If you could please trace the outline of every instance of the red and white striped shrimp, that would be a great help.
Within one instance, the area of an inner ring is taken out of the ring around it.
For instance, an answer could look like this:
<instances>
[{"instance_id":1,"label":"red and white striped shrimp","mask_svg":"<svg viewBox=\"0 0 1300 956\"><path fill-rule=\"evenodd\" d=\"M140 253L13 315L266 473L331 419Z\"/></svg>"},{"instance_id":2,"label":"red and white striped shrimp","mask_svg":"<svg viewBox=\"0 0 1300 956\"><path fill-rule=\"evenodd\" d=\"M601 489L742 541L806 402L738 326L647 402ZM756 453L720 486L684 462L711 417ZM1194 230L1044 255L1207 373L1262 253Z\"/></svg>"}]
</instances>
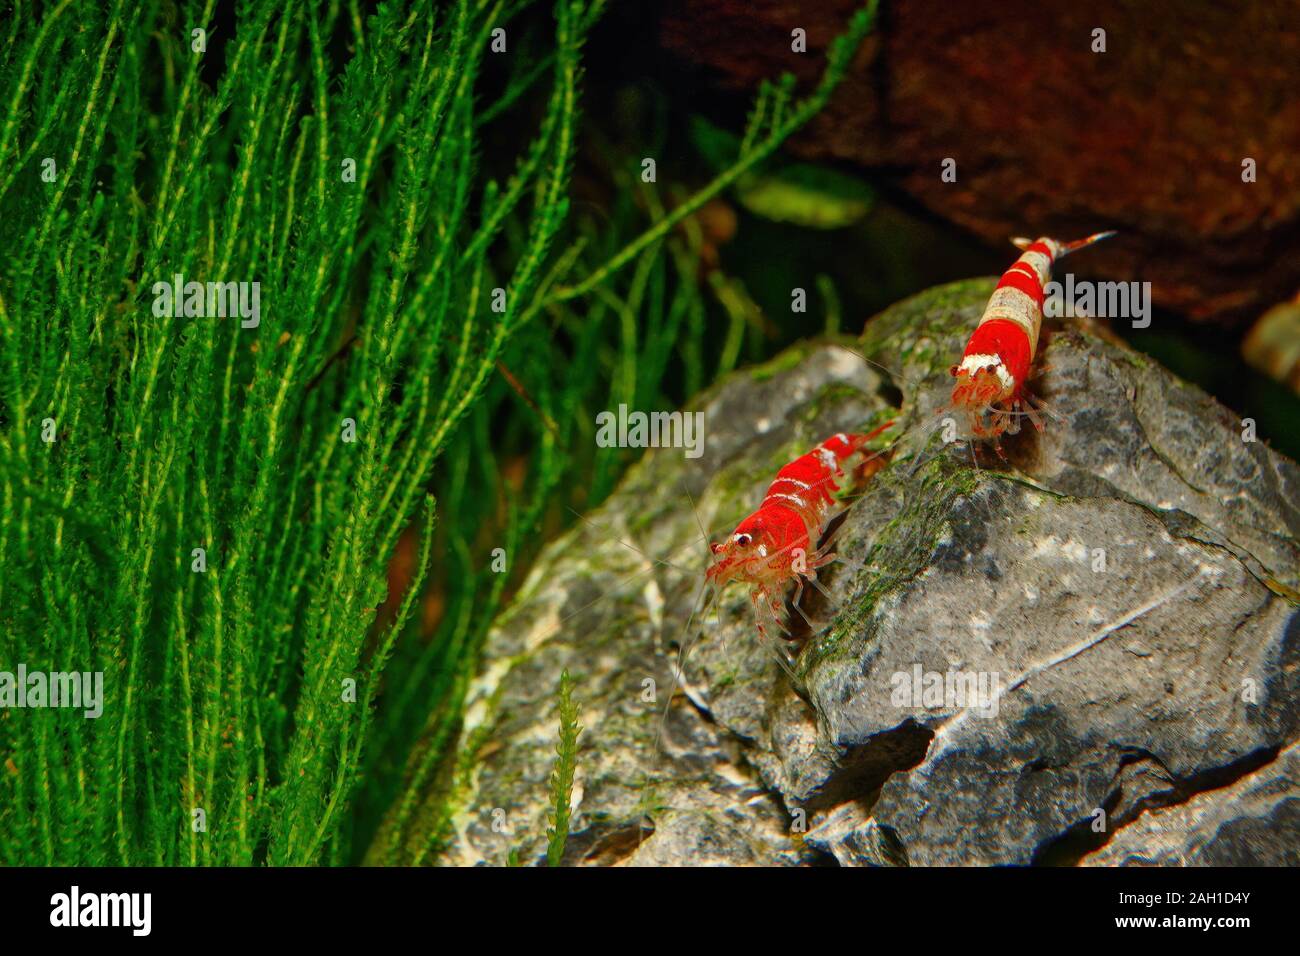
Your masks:
<instances>
[{"instance_id":1,"label":"red and white striped shrimp","mask_svg":"<svg viewBox=\"0 0 1300 956\"><path fill-rule=\"evenodd\" d=\"M719 559L706 570L706 580L719 589L736 580L751 584L751 600L757 613L760 636L766 637L765 617L780 628L779 617L785 586L792 580L797 582L796 605L806 582L816 584L816 569L834 560L829 543L818 550L815 545L824 530L834 494L846 477L844 462L863 449L867 443L893 425L892 420L868 433L838 433L782 467L757 510L744 519L724 542L711 544L711 551ZM854 470L861 481L882 468L887 451L868 457Z\"/></svg>"},{"instance_id":2,"label":"red and white striped shrimp","mask_svg":"<svg viewBox=\"0 0 1300 956\"><path fill-rule=\"evenodd\" d=\"M1112 232L1102 232L1068 243L1044 237L1033 241L1021 238L1011 240L1024 253L1002 276L975 331L971 335L960 362L949 370L956 380L952 393L952 407L966 414L973 437L998 439L1003 432L1017 433L1021 414L1027 416L1040 431L1044 425L1035 400L1024 390L1039 342L1045 286L1050 280L1052 267L1057 259L1116 234Z\"/></svg>"}]
</instances>

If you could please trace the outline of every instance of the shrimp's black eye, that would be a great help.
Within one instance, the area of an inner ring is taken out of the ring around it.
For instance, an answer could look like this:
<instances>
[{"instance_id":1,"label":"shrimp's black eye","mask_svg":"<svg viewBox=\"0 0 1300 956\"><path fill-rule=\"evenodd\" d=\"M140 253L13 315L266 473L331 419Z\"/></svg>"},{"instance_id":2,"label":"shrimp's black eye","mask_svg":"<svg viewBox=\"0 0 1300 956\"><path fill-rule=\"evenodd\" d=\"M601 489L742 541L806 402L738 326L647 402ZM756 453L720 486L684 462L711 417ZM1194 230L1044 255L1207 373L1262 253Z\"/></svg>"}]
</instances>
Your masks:
<instances>
[{"instance_id":1,"label":"shrimp's black eye","mask_svg":"<svg viewBox=\"0 0 1300 956\"><path fill-rule=\"evenodd\" d=\"M735 535L735 541L739 546L744 547L749 545L751 541L751 536L744 533Z\"/></svg>"}]
</instances>

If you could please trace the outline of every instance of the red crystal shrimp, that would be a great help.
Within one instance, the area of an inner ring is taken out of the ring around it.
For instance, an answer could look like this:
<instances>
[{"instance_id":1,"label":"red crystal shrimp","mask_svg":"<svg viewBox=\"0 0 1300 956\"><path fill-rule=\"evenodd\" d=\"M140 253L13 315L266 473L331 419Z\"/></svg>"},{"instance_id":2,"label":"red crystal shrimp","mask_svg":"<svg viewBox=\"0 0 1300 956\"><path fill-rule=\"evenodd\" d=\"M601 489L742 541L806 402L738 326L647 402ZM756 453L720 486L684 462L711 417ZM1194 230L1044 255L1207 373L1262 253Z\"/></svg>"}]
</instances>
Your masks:
<instances>
[{"instance_id":1,"label":"red crystal shrimp","mask_svg":"<svg viewBox=\"0 0 1300 956\"><path fill-rule=\"evenodd\" d=\"M872 440L896 424L893 419L867 433L837 433L781 468L757 510L741 521L724 541L710 544L711 552L718 559L705 570L705 580L687 621L685 633L689 633L705 589L713 587L713 596L699 617L707 618L708 610L726 585L736 580L748 584L760 638L770 645L765 619L785 634L779 617L787 586L793 581L796 585L793 604L796 609L806 583L820 589L815 571L837 559L829 543L813 550L813 542L821 540L836 493L849 475L844 464ZM680 643L671 691L660 720L654 749L659 749L672 700L682 676L690 639ZM894 445L865 457L851 471L862 482L883 468ZM774 647L779 664L793 678L790 664L779 647Z\"/></svg>"},{"instance_id":2,"label":"red crystal shrimp","mask_svg":"<svg viewBox=\"0 0 1300 956\"><path fill-rule=\"evenodd\" d=\"M796 582L795 606L806 583L816 585L816 570L835 559L829 543L815 550L815 543L824 531L829 511L834 502L833 494L847 476L843 463L894 424L892 420L866 434L838 433L781 468L757 510L741 521L725 541L710 545L717 561L706 569L706 580L719 590L732 581L743 581L751 586L750 597L757 615L760 636L766 638L765 618L780 628L779 615L788 583ZM883 467L885 451L867 458L856 470L861 480Z\"/></svg>"},{"instance_id":3,"label":"red crystal shrimp","mask_svg":"<svg viewBox=\"0 0 1300 956\"><path fill-rule=\"evenodd\" d=\"M1037 349L1042 320L1044 287L1050 279L1054 261L1116 234L1112 231L1097 233L1077 241L1063 242L1045 237L1032 241L1020 237L1011 241L1024 252L1002 276L966 346L961 362L952 366L949 373L955 378L950 407L966 415L970 432L976 438L993 438L998 454L1004 457L999 438L1004 432L1016 434L1021 414L1028 417L1037 429L1042 430L1043 422L1039 413L1046 405L1028 394L1025 387Z\"/></svg>"}]
</instances>

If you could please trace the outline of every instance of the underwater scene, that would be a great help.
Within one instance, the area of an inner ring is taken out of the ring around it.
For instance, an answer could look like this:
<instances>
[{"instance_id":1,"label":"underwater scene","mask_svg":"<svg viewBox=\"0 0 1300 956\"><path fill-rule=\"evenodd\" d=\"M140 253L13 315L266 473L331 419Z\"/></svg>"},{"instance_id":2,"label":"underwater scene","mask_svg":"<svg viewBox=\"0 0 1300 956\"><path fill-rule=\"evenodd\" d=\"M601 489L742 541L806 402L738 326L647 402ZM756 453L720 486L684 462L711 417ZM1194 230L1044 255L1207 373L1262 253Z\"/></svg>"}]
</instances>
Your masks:
<instances>
[{"instance_id":1,"label":"underwater scene","mask_svg":"<svg viewBox=\"0 0 1300 956\"><path fill-rule=\"evenodd\" d=\"M1300 5L1257 5L799 0L385 0L31 0L0 4L0 862L7 868L391 868L432 867L1093 868L1292 867L1300 860ZM54 926L107 926L108 908L60 875L61 895L35 915ZM1250 919L1228 878L1218 899L1170 918ZM1108 887L1098 919L1127 916Z\"/></svg>"}]
</instances>

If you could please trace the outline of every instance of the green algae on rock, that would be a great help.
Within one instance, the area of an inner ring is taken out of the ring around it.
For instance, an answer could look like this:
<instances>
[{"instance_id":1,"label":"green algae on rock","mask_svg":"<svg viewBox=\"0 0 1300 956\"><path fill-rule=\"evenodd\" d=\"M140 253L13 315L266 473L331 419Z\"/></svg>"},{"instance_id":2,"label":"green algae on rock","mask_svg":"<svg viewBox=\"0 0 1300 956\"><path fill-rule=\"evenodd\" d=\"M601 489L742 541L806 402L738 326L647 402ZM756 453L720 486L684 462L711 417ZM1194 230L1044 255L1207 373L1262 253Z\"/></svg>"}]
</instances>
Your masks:
<instances>
[{"instance_id":1,"label":"green algae on rock","mask_svg":"<svg viewBox=\"0 0 1300 956\"><path fill-rule=\"evenodd\" d=\"M1246 443L1231 413L1153 364L1131 362L1124 348L1080 324L1050 329L1043 359L1052 369L1035 384L1061 415L1042 435L1029 431L1008 441L1009 464L978 469L965 448L944 448L936 436L906 443L854 504L837 533L844 562L821 573L832 600L807 593L802 608L815 623L803 641L793 684L757 639L746 593L736 587L686 629L708 559L701 526L715 539L751 509L789 452L890 413L890 398L903 392L905 424L926 420L944 401L948 367L992 287L980 280L940 287L898 304L869 323L860 349L901 371L893 381L831 343L804 343L757 373L737 373L696 400L707 421L706 454L696 462L669 451L648 453L605 504L545 551L513 607L494 626L463 733L487 740L455 809L445 863L542 862L546 847L547 781L555 745L554 687L563 668L571 671L584 709L566 864L897 864L1074 862L1112 840L1138 854L1145 815L1262 772L1297 739L1297 610L1268 583L1297 587L1300 468L1260 443ZM981 675L998 688L990 706L907 696L912 675ZM1256 830L1239 826L1215 846L1220 857L1267 859ZM656 738L678 646L694 641L656 752Z\"/></svg>"}]
</instances>

